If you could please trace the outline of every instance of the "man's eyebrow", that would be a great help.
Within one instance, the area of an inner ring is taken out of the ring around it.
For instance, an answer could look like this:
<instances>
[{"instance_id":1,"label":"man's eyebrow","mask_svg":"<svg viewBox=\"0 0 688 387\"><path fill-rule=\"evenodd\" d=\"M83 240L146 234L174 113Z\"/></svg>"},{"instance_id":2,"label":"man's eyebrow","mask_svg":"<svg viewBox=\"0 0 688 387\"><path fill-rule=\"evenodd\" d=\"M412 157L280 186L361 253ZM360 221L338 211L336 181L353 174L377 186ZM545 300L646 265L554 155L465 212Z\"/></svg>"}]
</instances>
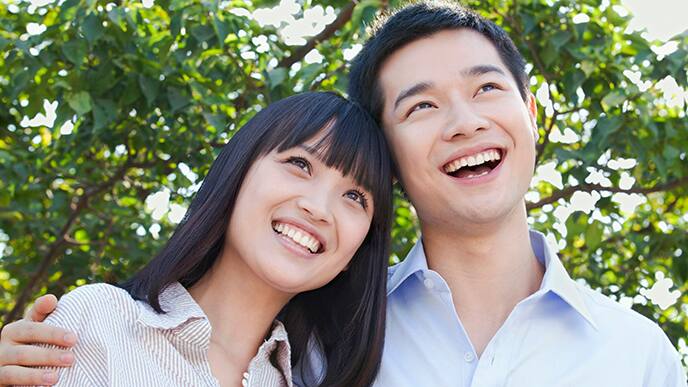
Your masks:
<instances>
[{"instance_id":1,"label":"man's eyebrow","mask_svg":"<svg viewBox=\"0 0 688 387\"><path fill-rule=\"evenodd\" d=\"M431 88L434 84L427 82L420 82L402 91L397 97L394 103L394 110L396 110L401 102L405 99L410 97L421 93Z\"/></svg>"},{"instance_id":2,"label":"man's eyebrow","mask_svg":"<svg viewBox=\"0 0 688 387\"><path fill-rule=\"evenodd\" d=\"M493 65L477 65L461 71L461 75L468 77L475 77L483 75L492 72L496 72L502 75L506 75L502 69Z\"/></svg>"}]
</instances>

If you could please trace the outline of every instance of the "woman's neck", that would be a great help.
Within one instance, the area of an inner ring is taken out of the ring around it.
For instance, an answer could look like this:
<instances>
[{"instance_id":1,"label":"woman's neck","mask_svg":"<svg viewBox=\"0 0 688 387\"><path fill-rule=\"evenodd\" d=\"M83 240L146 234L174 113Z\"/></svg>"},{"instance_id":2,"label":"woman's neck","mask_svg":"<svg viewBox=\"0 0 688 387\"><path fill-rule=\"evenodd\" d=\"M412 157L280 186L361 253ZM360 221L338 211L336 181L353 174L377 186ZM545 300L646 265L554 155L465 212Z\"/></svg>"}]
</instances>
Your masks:
<instances>
[{"instance_id":1,"label":"woman's neck","mask_svg":"<svg viewBox=\"0 0 688 387\"><path fill-rule=\"evenodd\" d=\"M271 287L259 278L246 266L242 260L232 256L224 250L211 269L195 284L188 291L207 316L212 329L208 356L212 372L222 385L241 385L241 376L248 368L250 361L256 354L259 347L270 333L274 319L292 296Z\"/></svg>"}]
</instances>

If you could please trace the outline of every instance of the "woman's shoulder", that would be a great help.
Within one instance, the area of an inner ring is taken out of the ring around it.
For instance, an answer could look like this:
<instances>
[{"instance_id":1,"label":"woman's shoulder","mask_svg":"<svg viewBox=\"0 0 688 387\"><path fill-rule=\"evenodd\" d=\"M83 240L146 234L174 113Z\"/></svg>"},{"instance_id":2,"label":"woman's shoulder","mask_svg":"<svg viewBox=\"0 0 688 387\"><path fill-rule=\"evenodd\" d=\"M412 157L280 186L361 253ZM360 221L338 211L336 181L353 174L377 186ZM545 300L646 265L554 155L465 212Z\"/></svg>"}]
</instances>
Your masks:
<instances>
[{"instance_id":1,"label":"woman's shoulder","mask_svg":"<svg viewBox=\"0 0 688 387\"><path fill-rule=\"evenodd\" d=\"M137 313L137 304L127 291L116 286L102 283L79 286L61 297L54 312L46 318L46 322L64 326L77 327L101 320L110 319L116 316L117 318L131 321Z\"/></svg>"}]
</instances>

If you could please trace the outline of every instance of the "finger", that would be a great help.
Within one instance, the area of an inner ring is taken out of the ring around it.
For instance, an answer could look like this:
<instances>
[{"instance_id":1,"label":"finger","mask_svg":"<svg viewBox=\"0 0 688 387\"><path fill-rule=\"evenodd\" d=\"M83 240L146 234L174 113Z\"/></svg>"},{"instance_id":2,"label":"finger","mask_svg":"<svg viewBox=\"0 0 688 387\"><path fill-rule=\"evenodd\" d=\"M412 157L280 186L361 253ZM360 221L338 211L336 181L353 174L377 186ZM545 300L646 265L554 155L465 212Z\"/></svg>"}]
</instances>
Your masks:
<instances>
[{"instance_id":1,"label":"finger","mask_svg":"<svg viewBox=\"0 0 688 387\"><path fill-rule=\"evenodd\" d=\"M0 369L0 385L54 385L57 381L57 372L50 370L42 370L33 368L29 368L17 366L2 366Z\"/></svg>"},{"instance_id":2,"label":"finger","mask_svg":"<svg viewBox=\"0 0 688 387\"><path fill-rule=\"evenodd\" d=\"M67 330L54 326L43 323L20 320L6 325L0 333L2 336L0 341L3 343L18 343L29 344L34 343L47 344L51 344L63 347L72 347L77 341L75 334Z\"/></svg>"},{"instance_id":3,"label":"finger","mask_svg":"<svg viewBox=\"0 0 688 387\"><path fill-rule=\"evenodd\" d=\"M28 309L25 315L25 318L31 321L39 322L44 320L49 314L53 312L56 307L57 303L57 299L53 294L48 294L38 298L30 309Z\"/></svg>"},{"instance_id":4,"label":"finger","mask_svg":"<svg viewBox=\"0 0 688 387\"><path fill-rule=\"evenodd\" d=\"M45 348L32 345L13 345L0 347L0 354L1 364L15 365L20 366L70 366L74 360L74 356L70 351L66 350L51 348Z\"/></svg>"}]
</instances>

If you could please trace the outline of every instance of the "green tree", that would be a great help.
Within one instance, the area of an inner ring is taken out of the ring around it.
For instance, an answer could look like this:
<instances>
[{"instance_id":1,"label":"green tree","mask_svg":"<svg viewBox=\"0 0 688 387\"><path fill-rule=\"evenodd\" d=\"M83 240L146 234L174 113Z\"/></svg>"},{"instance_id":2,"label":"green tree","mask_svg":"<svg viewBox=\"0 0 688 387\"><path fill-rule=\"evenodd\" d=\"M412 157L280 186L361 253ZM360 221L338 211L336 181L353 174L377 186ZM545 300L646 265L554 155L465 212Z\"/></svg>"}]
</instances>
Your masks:
<instances>
[{"instance_id":1,"label":"green tree","mask_svg":"<svg viewBox=\"0 0 688 387\"><path fill-rule=\"evenodd\" d=\"M145 202L169 196L170 206L186 206L220 146L253 114L271 101L305 90L346 90L348 62L366 37L366 27L379 13L397 5L395 1L378 0L283 3L279 9L271 2L164 0L156 2L79 0L34 4L12 0L0 4L0 179L0 321L14 321L32 298L48 291L58 295L75 286L94 281L119 282L145 263L160 247L175 225L174 213L160 213ZM688 338L688 194L688 133L686 97L667 95L659 86L673 82L681 89L688 89L688 32L673 38L674 53L657 55L658 42L647 42L639 33L626 31L630 18L619 7L619 0L467 1L468 5L505 28L529 61L532 89L540 101L538 158L539 172L551 178L535 180L527 202L532 227L549 233L570 273L615 299L635 298L633 308L659 323L677 346ZM418 237L413 208L397 193L392 263L400 261ZM659 306L644 297L663 285L680 295L673 304ZM303 38L297 29L314 29ZM321 27L308 22L319 16ZM672 288L661 275L674 281ZM280 15L285 22L271 20Z\"/></svg>"}]
</instances>

